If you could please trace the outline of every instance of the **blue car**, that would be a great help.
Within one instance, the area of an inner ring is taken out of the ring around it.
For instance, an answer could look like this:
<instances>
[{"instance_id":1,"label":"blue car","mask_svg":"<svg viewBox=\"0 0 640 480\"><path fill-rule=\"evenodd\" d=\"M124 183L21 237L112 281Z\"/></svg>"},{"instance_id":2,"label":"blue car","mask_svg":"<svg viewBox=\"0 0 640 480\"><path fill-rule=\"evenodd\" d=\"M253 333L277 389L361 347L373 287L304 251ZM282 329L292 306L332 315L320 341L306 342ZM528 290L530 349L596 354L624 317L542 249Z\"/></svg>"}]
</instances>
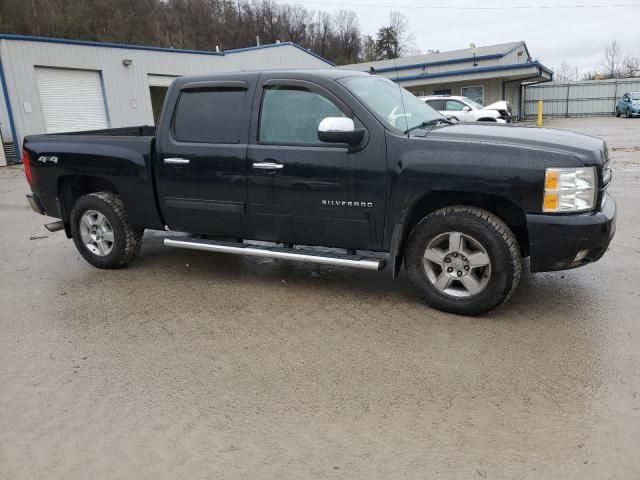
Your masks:
<instances>
[{"instance_id":1,"label":"blue car","mask_svg":"<svg viewBox=\"0 0 640 480\"><path fill-rule=\"evenodd\" d=\"M640 116L640 92L633 92L629 93L625 93L620 100L618 100L615 111L616 116L620 118L620 115L625 114L627 118L631 118L633 116Z\"/></svg>"}]
</instances>

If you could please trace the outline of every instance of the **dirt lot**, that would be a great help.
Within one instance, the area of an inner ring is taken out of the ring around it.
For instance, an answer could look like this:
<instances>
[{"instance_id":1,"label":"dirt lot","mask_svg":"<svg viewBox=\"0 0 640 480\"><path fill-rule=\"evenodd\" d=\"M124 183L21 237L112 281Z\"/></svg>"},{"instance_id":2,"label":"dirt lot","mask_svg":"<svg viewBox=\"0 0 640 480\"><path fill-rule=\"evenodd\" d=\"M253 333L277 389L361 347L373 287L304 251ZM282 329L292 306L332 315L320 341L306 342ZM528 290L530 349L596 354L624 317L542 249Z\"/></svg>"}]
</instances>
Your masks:
<instances>
[{"instance_id":1,"label":"dirt lot","mask_svg":"<svg viewBox=\"0 0 640 480\"><path fill-rule=\"evenodd\" d=\"M391 275L163 248L159 233L147 234L141 257L122 271L100 271L87 265L62 233L50 234L41 227L44 219L28 210L24 198L27 188L20 167L0 168L0 479L286 478L599 479L633 479L640 473L640 120L603 118L554 121L548 125L599 135L608 141L614 155L613 193L619 204L618 232L607 255L595 265L567 272L526 275L511 302L491 315L472 319L440 313L421 304L405 276L393 282Z\"/></svg>"}]
</instances>

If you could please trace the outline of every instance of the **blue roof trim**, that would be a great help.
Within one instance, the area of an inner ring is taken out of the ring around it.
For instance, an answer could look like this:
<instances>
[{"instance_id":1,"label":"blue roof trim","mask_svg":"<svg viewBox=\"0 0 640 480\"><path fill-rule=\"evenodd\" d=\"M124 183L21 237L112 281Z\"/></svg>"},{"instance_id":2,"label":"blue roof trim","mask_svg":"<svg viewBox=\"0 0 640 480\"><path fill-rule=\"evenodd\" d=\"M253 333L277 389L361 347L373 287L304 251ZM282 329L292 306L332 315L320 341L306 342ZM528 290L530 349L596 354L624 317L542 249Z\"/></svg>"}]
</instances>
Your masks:
<instances>
[{"instance_id":1,"label":"blue roof trim","mask_svg":"<svg viewBox=\"0 0 640 480\"><path fill-rule=\"evenodd\" d=\"M420 74L394 78L389 77L389 80L396 81L404 81L422 79L443 77L473 73L484 72L508 70L512 69L529 68L534 67L542 69L553 75L552 71L539 62L535 61L536 62L531 62L516 64L481 67L475 67L467 69L442 72L440 72L429 74Z\"/></svg>"},{"instance_id":2,"label":"blue roof trim","mask_svg":"<svg viewBox=\"0 0 640 480\"><path fill-rule=\"evenodd\" d=\"M336 66L333 63L293 42L283 42L243 48L227 50L222 52L217 52L197 50L181 49L147 46L120 44L115 43L75 40L47 37L7 34L0 34L0 39L10 40L27 41L50 43L100 47L163 52L167 52L187 54L222 56L254 50L284 46L292 46L299 49L312 56L332 66Z\"/></svg>"},{"instance_id":3,"label":"blue roof trim","mask_svg":"<svg viewBox=\"0 0 640 480\"><path fill-rule=\"evenodd\" d=\"M461 57L459 58L430 62L420 63L416 64L402 65L395 67L374 68L375 73L380 73L392 71L405 70L420 68L427 68L427 67L444 65L468 62L469 61L473 61L475 57ZM488 55L476 56L475 60L487 60L501 58L505 55L503 54L492 54Z\"/></svg>"},{"instance_id":4,"label":"blue roof trim","mask_svg":"<svg viewBox=\"0 0 640 480\"><path fill-rule=\"evenodd\" d=\"M64 39L58 38L31 36L7 34L0 34L0 39L26 41L50 43L100 47L115 48L135 50L139 50L193 54L220 56L225 54L221 52L217 52L194 50L166 48L160 47L133 45L103 42Z\"/></svg>"},{"instance_id":5,"label":"blue roof trim","mask_svg":"<svg viewBox=\"0 0 640 480\"><path fill-rule=\"evenodd\" d=\"M3 94L9 121L12 136L14 145L14 149L16 157L16 162L20 163L21 159L21 147L18 143L17 131L15 125L14 118L7 87L4 71L1 60L0 61L0 83L2 86ZM0 148L2 148L1 144Z\"/></svg>"},{"instance_id":6,"label":"blue roof trim","mask_svg":"<svg viewBox=\"0 0 640 480\"><path fill-rule=\"evenodd\" d=\"M322 61L332 66L335 66L335 64L315 53L293 42L280 42L278 43L261 45L228 50L223 51L226 54L230 54L262 49L283 46L292 46L303 51L308 54L313 56Z\"/></svg>"}]
</instances>

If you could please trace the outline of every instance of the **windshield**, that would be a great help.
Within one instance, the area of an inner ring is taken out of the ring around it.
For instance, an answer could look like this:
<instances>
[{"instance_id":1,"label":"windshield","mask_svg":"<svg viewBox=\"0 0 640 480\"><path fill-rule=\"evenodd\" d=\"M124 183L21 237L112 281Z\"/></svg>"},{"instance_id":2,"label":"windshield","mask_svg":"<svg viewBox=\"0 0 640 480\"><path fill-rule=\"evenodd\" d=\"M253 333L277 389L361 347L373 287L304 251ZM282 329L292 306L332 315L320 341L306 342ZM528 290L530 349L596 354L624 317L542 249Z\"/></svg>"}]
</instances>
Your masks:
<instances>
[{"instance_id":1,"label":"windshield","mask_svg":"<svg viewBox=\"0 0 640 480\"><path fill-rule=\"evenodd\" d=\"M634 100L640 100L640 92L635 92L631 93L631 99Z\"/></svg>"},{"instance_id":2,"label":"windshield","mask_svg":"<svg viewBox=\"0 0 640 480\"><path fill-rule=\"evenodd\" d=\"M466 102L471 105L478 109L483 109L484 107L483 105L467 97L464 97Z\"/></svg>"},{"instance_id":3,"label":"windshield","mask_svg":"<svg viewBox=\"0 0 640 480\"><path fill-rule=\"evenodd\" d=\"M356 76L343 78L338 81L343 85L388 126L401 131L407 131L423 123L445 118L442 115L405 89L387 79L373 75L371 76Z\"/></svg>"}]
</instances>

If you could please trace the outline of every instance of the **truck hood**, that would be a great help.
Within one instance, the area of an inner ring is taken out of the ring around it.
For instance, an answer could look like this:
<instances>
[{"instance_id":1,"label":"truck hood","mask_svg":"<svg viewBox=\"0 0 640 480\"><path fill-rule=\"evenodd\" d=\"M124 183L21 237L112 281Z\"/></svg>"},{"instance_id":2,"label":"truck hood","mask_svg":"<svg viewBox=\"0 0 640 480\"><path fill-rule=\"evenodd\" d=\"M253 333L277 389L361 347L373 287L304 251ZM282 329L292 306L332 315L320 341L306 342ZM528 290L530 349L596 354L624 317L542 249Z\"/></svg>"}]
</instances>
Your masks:
<instances>
[{"instance_id":1,"label":"truck hood","mask_svg":"<svg viewBox=\"0 0 640 480\"><path fill-rule=\"evenodd\" d=\"M460 123L431 130L427 137L431 139L438 139L454 141L501 144L521 146L552 151L560 151L574 155L590 164L594 162L598 164L604 163L606 155L605 151L606 145L601 139L564 130L544 128L526 127L507 125L498 125L479 122L477 123Z\"/></svg>"}]
</instances>

